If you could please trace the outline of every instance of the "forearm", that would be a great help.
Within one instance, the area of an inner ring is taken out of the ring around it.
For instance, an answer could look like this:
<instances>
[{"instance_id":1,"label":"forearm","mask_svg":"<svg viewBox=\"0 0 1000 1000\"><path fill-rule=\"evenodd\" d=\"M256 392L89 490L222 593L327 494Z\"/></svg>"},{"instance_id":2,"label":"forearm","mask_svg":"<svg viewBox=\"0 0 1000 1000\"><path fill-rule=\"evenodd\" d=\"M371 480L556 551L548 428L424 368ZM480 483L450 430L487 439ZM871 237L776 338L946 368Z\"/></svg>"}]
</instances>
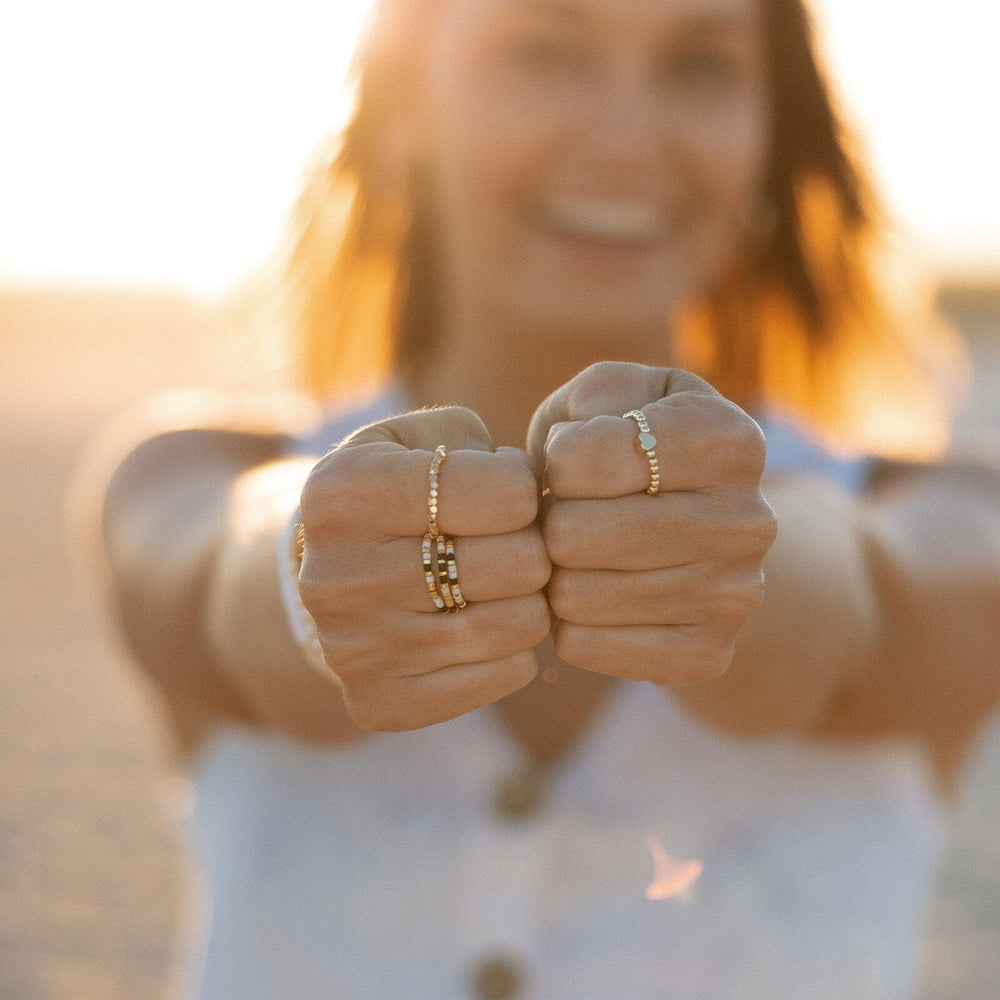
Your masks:
<instances>
[{"instance_id":1,"label":"forearm","mask_svg":"<svg viewBox=\"0 0 1000 1000\"><path fill-rule=\"evenodd\" d=\"M765 481L763 490L778 519L778 537L764 561L765 585L764 601L740 633L730 669L719 679L677 688L675 694L703 719L730 731L750 735L815 730L827 716L844 686L870 669L881 645L884 623L868 555L863 513L854 499L822 480L799 476L777 476Z\"/></svg>"},{"instance_id":2,"label":"forearm","mask_svg":"<svg viewBox=\"0 0 1000 1000\"><path fill-rule=\"evenodd\" d=\"M254 522L254 512L234 499L251 493L234 489L243 476L282 460L303 417L295 402L190 394L155 400L111 426L91 448L76 476L71 520L77 548L105 606L134 658L165 698L183 752L190 755L211 723L221 717L281 726L293 732L330 738L328 726L311 725L314 704L303 704L297 714L290 705L302 669L294 643L280 650L284 611L268 597L270 586L278 593L275 559L263 554L264 532L248 547L240 526ZM240 630L224 637L208 606L227 607L235 628L241 603L258 610L256 617L244 613ZM241 583L237 555L244 554L253 569L252 552L260 554L258 571ZM290 459L288 483L303 481L309 463ZM239 648L241 641L253 652L256 644L270 652L263 660ZM324 686L334 718L340 703ZM303 682L308 685L318 682L315 673Z\"/></svg>"},{"instance_id":3,"label":"forearm","mask_svg":"<svg viewBox=\"0 0 1000 1000\"><path fill-rule=\"evenodd\" d=\"M846 684L821 731L846 738L880 734L916 734L930 746L945 783L953 781L981 722L1000 700L1000 470L995 463L955 461L937 466L890 467L876 483L869 504L872 572L886 624L884 641L872 668Z\"/></svg>"},{"instance_id":4,"label":"forearm","mask_svg":"<svg viewBox=\"0 0 1000 1000\"><path fill-rule=\"evenodd\" d=\"M979 724L1000 700L1000 471L983 463L894 468L877 481L869 497L858 501L814 480L792 477L770 481L765 491L780 520L778 538L765 563L765 601L740 635L731 669L719 680L677 689L677 695L706 720L732 731L749 734L796 731L829 738L864 740L893 736L913 737L929 747L945 785L952 781Z\"/></svg>"},{"instance_id":5,"label":"forearm","mask_svg":"<svg viewBox=\"0 0 1000 1000\"><path fill-rule=\"evenodd\" d=\"M159 428L142 413L109 429L87 454L74 483L71 522L76 548L106 611L130 653L165 701L182 756L191 755L211 721L225 717L251 722L256 715L238 685L221 670L207 644L201 624L207 583L219 544L221 506L228 486L242 469L277 456L284 445L278 435L236 433L184 428L181 413L178 429Z\"/></svg>"}]
</instances>

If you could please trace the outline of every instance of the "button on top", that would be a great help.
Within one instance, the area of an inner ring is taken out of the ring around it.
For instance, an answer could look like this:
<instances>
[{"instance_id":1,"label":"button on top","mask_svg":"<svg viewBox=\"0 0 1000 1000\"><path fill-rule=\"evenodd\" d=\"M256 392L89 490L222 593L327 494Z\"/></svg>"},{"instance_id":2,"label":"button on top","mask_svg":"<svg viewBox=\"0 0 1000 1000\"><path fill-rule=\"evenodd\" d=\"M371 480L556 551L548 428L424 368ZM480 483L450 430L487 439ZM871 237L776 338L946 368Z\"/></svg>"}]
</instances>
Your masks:
<instances>
[{"instance_id":1,"label":"button on top","mask_svg":"<svg viewBox=\"0 0 1000 1000\"><path fill-rule=\"evenodd\" d=\"M513 1000L524 995L526 977L520 965L510 956L498 954L484 957L475 964L470 971L469 984L471 995L479 1000Z\"/></svg>"},{"instance_id":2,"label":"button on top","mask_svg":"<svg viewBox=\"0 0 1000 1000\"><path fill-rule=\"evenodd\" d=\"M495 792L493 802L494 809L499 815L509 819L525 819L537 815L544 803L544 792L541 771L535 767L525 767L500 783Z\"/></svg>"}]
</instances>

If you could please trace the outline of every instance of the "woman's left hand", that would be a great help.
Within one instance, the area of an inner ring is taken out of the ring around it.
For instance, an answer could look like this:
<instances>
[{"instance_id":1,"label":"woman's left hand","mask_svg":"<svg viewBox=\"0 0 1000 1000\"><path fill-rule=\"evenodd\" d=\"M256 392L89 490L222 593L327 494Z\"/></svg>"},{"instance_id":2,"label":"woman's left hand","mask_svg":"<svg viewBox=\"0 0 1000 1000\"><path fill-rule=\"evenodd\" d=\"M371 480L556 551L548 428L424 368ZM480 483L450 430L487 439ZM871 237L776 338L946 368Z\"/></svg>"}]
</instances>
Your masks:
<instances>
[{"instance_id":1,"label":"woman's left hand","mask_svg":"<svg viewBox=\"0 0 1000 1000\"><path fill-rule=\"evenodd\" d=\"M776 520L759 487L766 452L763 434L753 420L704 381L684 371L605 361L589 368L547 398L535 412L528 434L528 450L545 477L550 496L542 511L543 534L553 568L548 590L556 651L565 662L597 672L664 684L703 680L722 675L732 659L737 633L763 597L762 559L776 537ZM639 407L655 437L660 480L659 492L649 496L650 461L638 444L638 423L621 415Z\"/></svg>"}]
</instances>

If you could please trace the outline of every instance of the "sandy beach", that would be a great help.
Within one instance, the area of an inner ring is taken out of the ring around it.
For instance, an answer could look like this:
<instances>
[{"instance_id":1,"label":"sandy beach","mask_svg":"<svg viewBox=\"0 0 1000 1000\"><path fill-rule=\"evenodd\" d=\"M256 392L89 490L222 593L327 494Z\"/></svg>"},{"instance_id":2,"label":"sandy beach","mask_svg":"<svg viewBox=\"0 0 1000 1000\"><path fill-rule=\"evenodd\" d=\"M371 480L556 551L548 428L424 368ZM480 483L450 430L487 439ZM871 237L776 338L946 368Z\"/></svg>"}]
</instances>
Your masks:
<instances>
[{"instance_id":1,"label":"sandy beach","mask_svg":"<svg viewBox=\"0 0 1000 1000\"><path fill-rule=\"evenodd\" d=\"M171 776L144 685L103 630L73 573L65 529L67 490L82 448L109 416L156 390L181 385L216 385L273 381L263 349L241 374L228 370L226 342L214 334L216 315L181 296L165 292L0 291L0 525L0 847L0 998L17 1000L166 1000L183 928L183 903L189 882L184 847L176 832L187 800L183 781ZM985 736L961 801L930 928L924 1000L997 1000L1000 986L1000 729ZM1000 287L953 289L941 302L966 331L978 360L978 379L971 405L962 418L963 433L985 424L1000 430Z\"/></svg>"}]
</instances>

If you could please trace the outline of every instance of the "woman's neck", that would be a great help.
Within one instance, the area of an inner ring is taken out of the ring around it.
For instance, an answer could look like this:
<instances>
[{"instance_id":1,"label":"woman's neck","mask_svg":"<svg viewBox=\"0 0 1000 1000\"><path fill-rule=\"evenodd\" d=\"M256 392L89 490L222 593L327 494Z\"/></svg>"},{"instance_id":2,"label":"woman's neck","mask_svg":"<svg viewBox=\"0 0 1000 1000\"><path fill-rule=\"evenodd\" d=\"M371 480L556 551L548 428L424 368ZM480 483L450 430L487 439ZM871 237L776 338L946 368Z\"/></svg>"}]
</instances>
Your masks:
<instances>
[{"instance_id":1,"label":"woman's neck","mask_svg":"<svg viewBox=\"0 0 1000 1000\"><path fill-rule=\"evenodd\" d=\"M602 360L622 360L661 365L669 365L671 356L667 326L654 333L606 336L582 333L577 338L542 330L526 330L520 324L514 333L494 317L486 322L473 321L445 324L437 336L437 346L414 382L417 405L463 405L480 415L492 436L494 446L524 447L528 426L536 408L550 394L589 365Z\"/></svg>"}]
</instances>

